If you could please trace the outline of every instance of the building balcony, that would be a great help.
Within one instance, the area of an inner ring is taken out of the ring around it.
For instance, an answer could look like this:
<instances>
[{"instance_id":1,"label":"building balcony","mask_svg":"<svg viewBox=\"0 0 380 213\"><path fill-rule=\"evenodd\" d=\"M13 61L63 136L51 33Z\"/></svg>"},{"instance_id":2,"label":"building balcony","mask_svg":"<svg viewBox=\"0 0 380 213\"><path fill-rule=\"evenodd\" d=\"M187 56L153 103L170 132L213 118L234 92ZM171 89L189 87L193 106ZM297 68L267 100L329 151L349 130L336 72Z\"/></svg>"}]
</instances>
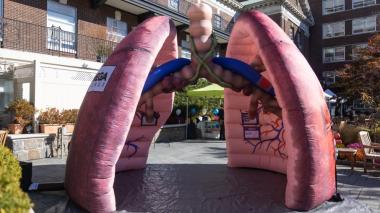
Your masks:
<instances>
[{"instance_id":1,"label":"building balcony","mask_svg":"<svg viewBox=\"0 0 380 213\"><path fill-rule=\"evenodd\" d=\"M17 50L44 54L56 56L72 57L86 60L102 62L109 56L118 43L111 41L65 31L58 27L47 27L5 18L1 18L0 27L0 36L1 48Z\"/></svg>"}]
</instances>

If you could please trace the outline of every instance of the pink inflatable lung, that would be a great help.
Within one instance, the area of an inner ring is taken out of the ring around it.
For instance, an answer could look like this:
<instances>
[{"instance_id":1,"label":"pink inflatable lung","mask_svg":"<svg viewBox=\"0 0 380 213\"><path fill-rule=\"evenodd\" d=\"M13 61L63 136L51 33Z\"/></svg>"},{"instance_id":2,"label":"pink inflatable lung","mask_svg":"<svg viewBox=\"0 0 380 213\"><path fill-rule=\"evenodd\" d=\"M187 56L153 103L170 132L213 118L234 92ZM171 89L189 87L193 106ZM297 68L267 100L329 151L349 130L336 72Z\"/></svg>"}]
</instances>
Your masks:
<instances>
[{"instance_id":1,"label":"pink inflatable lung","mask_svg":"<svg viewBox=\"0 0 380 213\"><path fill-rule=\"evenodd\" d=\"M142 113L137 112L134 119L125 144L119 159L116 165L116 172L123 171L134 169L139 169L145 167L148 155L150 145L155 135L158 131L165 123L171 113L174 99L174 93L167 94L161 94L153 98L155 104L154 107L154 111L160 116L157 120L157 124L149 126L151 125L141 126L142 118ZM144 109L144 105L141 108L142 111Z\"/></svg>"},{"instance_id":2,"label":"pink inflatable lung","mask_svg":"<svg viewBox=\"0 0 380 213\"><path fill-rule=\"evenodd\" d=\"M285 33L268 17L262 13L253 11L240 16L233 29L227 51L228 56L251 64L259 57L267 70L262 74L268 79L275 89L277 101L283 112L276 115L266 111L265 101L259 106L255 119L250 119L247 112L253 99L229 89L225 89L225 120L227 141L228 165L232 167L248 167L265 169L287 174L287 183L285 199L287 207L299 210L308 210L315 207L331 197L335 191L334 160L333 138L328 110L323 98L323 92L317 78L305 59ZM145 102L145 95L141 98L143 87L151 68L157 66L177 57L177 42L175 25L166 17L154 17L141 24L120 43L94 79L82 104L73 137L66 170L65 188L71 199L82 207L91 212L110 212L116 210L115 197L113 187L115 172L145 167L150 144L160 127L164 124L171 112L173 103L173 93L164 93L154 97L153 102ZM199 10L194 9L192 25L191 33L199 37L194 38L195 45L203 55L213 43L208 35L212 32L200 20L206 19L211 23L211 15L206 14L210 9L203 5ZM192 79L192 65L184 68L174 76ZM216 73L228 73L219 66L211 64ZM149 122L145 115L154 111L154 122ZM166 84L162 83L155 88L162 92ZM141 100L146 105L139 106Z\"/></svg>"},{"instance_id":3,"label":"pink inflatable lung","mask_svg":"<svg viewBox=\"0 0 380 213\"><path fill-rule=\"evenodd\" d=\"M249 99L240 94L227 89L225 91L226 130L229 166L236 167L249 167L262 168L285 173L287 177L286 198L286 207L299 210L308 210L331 198L335 191L335 165L333 141L330 118L327 107L323 97L323 91L316 76L306 60L293 43L280 27L264 14L256 11L252 11L240 16L232 31L227 52L227 56L242 60L249 64L259 55L266 69L263 74L269 79L276 91L276 98L282 110L283 121L277 121L275 117L271 117L261 113L258 117L260 121L258 132L253 131L256 125L247 125L239 120L241 111L247 111ZM248 128L253 126L245 132L249 139L244 138L244 128ZM254 139L259 133L263 134L266 130L270 132Z\"/></svg>"},{"instance_id":4,"label":"pink inflatable lung","mask_svg":"<svg viewBox=\"0 0 380 213\"><path fill-rule=\"evenodd\" d=\"M148 74L155 61L157 64L175 58L177 54L177 45L176 28L168 17L155 17L143 23L133 31L120 43L101 69L93 81L86 95L81 107L67 162L65 185L66 190L71 199L90 212L110 212L116 209L113 186L116 169L120 171L135 168L144 168L150 142L160 126L144 127L138 127L138 118L135 112L139 102L143 87ZM155 98L160 100L156 109L160 114L159 126L165 122L171 110L173 94L165 94Z\"/></svg>"}]
</instances>

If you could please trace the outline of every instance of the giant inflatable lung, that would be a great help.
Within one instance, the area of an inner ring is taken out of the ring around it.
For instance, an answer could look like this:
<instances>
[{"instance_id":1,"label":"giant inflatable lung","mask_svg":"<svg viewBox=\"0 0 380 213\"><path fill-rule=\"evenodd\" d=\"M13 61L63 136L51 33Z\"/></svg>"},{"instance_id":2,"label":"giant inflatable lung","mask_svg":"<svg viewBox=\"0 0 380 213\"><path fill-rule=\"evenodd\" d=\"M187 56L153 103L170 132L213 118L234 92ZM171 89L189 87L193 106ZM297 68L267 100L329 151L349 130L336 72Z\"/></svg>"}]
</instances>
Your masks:
<instances>
[{"instance_id":1,"label":"giant inflatable lung","mask_svg":"<svg viewBox=\"0 0 380 213\"><path fill-rule=\"evenodd\" d=\"M287 180L285 199L288 209L307 210L315 207L331 197L335 191L333 141L328 110L323 98L323 91L315 75L305 59L285 33L267 16L259 12L252 11L241 16L234 26L227 49L227 56L250 64L259 56L267 69L261 74L270 81L251 82L265 91L264 87L271 88L269 93L273 95L273 88L276 95L276 99L282 111L279 116L267 111L259 105L256 116L253 120L246 114L255 96L247 96L229 89L225 89L225 119L227 142L228 166L266 169L286 174ZM65 185L66 191L72 200L90 212L110 212L116 209L115 197L113 187L115 172L145 167L150 144L160 127L164 124L172 109L173 93L163 93L153 98L155 119L153 123L146 120L147 107L152 106L151 102L139 105L147 91L143 89L145 81L154 84L163 80L162 70L167 75L173 71L167 72L167 68L176 69L183 74L190 70L189 61L183 60L165 63L177 57L176 33L174 24L166 17L154 17L141 24L120 43L101 69L94 79L81 106L67 162ZM214 59L210 66L218 69L225 68L227 59ZM161 65L166 69L156 69L150 74L151 69ZM228 67L241 74L238 68ZM151 76L160 76L151 82ZM252 76L261 76L252 71Z\"/></svg>"},{"instance_id":2,"label":"giant inflatable lung","mask_svg":"<svg viewBox=\"0 0 380 213\"><path fill-rule=\"evenodd\" d=\"M67 162L65 184L66 191L72 200L91 212L110 212L115 210L116 206L113 185L116 169L116 162L118 171L129 169L143 168L145 165L150 143L159 126L163 124L171 111L173 94L166 94L155 97L160 100L156 110L161 110L159 125L150 127L138 127L137 124L139 119L136 111L146 78L154 63L160 63L177 57L177 38L174 24L166 17L156 17L143 23L133 31L120 43L101 69L93 81L82 104L77 121Z\"/></svg>"},{"instance_id":3,"label":"giant inflatable lung","mask_svg":"<svg viewBox=\"0 0 380 213\"><path fill-rule=\"evenodd\" d=\"M276 118L271 118L259 111L260 133L268 131L267 135L262 135L258 140L244 139L243 128L247 128L251 125L246 125L240 121L240 111L246 111L249 99L226 88L225 93L226 130L228 154L228 165L234 167L250 167L267 169L287 174L287 183L285 200L287 207L300 210L308 210L331 198L335 191L335 166L333 142L329 112L323 97L323 91L317 78L306 60L283 30L276 25L269 17L255 10L240 16L232 31L227 51L227 56L242 60L249 64L259 55L266 69L263 75L267 77L276 91L276 98L282 110L283 121L276 121ZM252 153L256 145L260 144L256 151ZM255 134L248 131L248 135Z\"/></svg>"}]
</instances>

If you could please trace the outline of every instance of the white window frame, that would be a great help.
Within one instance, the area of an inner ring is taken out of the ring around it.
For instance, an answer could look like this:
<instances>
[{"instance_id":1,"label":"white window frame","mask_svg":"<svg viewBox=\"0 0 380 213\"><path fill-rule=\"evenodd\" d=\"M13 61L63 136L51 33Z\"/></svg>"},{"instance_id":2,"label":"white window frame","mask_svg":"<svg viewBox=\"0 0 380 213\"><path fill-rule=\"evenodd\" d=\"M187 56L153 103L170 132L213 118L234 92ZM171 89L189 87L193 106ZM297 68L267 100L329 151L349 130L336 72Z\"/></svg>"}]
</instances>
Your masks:
<instances>
[{"instance_id":1,"label":"white window frame","mask_svg":"<svg viewBox=\"0 0 380 213\"><path fill-rule=\"evenodd\" d=\"M77 13L76 8L59 3L54 1L48 0L47 2L48 6L47 13L47 49L71 53L76 53L76 44L77 36L76 32L77 22ZM69 13L63 13L62 7Z\"/></svg>"},{"instance_id":2,"label":"white window frame","mask_svg":"<svg viewBox=\"0 0 380 213\"><path fill-rule=\"evenodd\" d=\"M376 0L352 0L352 9L354 9L366 7L374 5L376 5Z\"/></svg>"},{"instance_id":3,"label":"white window frame","mask_svg":"<svg viewBox=\"0 0 380 213\"><path fill-rule=\"evenodd\" d=\"M336 5L336 1L342 1L340 0L322 0L322 14L325 15L331 14L343 11L345 11L345 0L343 0L343 5L341 5L342 7L343 8L339 10L335 8L338 6L333 6L332 9L333 7L333 11L331 12L326 12L326 2L328 1L332 1L333 5ZM339 7L340 9L340 6Z\"/></svg>"},{"instance_id":4,"label":"white window frame","mask_svg":"<svg viewBox=\"0 0 380 213\"><path fill-rule=\"evenodd\" d=\"M346 46L336 46L334 47L329 47L323 48L323 63L330 63L341 62L345 61L345 59L346 53L345 55ZM343 54L343 59L336 59L336 53L337 48L342 48L344 49ZM331 60L327 60L326 56L326 52L327 50L331 50L332 48L334 51L333 55Z\"/></svg>"},{"instance_id":5,"label":"white window frame","mask_svg":"<svg viewBox=\"0 0 380 213\"><path fill-rule=\"evenodd\" d=\"M179 0L168 0L168 7L174 10L178 11L179 9Z\"/></svg>"},{"instance_id":6,"label":"white window frame","mask_svg":"<svg viewBox=\"0 0 380 213\"><path fill-rule=\"evenodd\" d=\"M322 34L323 39L326 39L338 37L345 36L345 21L338 21L340 22L335 22L327 23L323 24L322 29L323 33ZM343 24L343 35L335 35L338 33L334 30L336 29L339 29L341 24ZM330 27L332 28L332 32L331 36L326 36L328 35L327 32L328 27Z\"/></svg>"},{"instance_id":7,"label":"white window frame","mask_svg":"<svg viewBox=\"0 0 380 213\"><path fill-rule=\"evenodd\" d=\"M322 74L323 79L323 83L328 86L335 83L336 81L336 71L324 71ZM326 80L328 79L332 79L332 81Z\"/></svg>"},{"instance_id":8,"label":"white window frame","mask_svg":"<svg viewBox=\"0 0 380 213\"><path fill-rule=\"evenodd\" d=\"M106 21L107 29L107 40L110 41L117 43L119 43L128 33L128 26L126 22L119 20L116 19L111 17L107 17Z\"/></svg>"},{"instance_id":9,"label":"white window frame","mask_svg":"<svg viewBox=\"0 0 380 213\"><path fill-rule=\"evenodd\" d=\"M373 15L373 16L362 17L360 18L352 19L352 35L362 34L367 33L376 32L377 30L377 15ZM355 28L354 30L354 22L357 21L361 21L363 22L364 20L364 27L363 27L361 32L354 32ZM369 30L365 29L368 28L367 25L368 23L372 23L368 21L370 18L374 18L374 28L373 30ZM365 31L366 30L368 31Z\"/></svg>"}]
</instances>

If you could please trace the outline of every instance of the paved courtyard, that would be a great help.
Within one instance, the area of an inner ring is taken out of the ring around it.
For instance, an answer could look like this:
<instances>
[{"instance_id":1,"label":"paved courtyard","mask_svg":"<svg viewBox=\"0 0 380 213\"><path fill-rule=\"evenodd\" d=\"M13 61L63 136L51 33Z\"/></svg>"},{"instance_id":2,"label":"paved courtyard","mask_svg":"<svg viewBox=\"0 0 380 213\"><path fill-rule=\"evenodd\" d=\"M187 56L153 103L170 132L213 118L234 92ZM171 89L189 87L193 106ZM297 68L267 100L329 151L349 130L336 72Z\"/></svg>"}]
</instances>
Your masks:
<instances>
[{"instance_id":1,"label":"paved courtyard","mask_svg":"<svg viewBox=\"0 0 380 213\"><path fill-rule=\"evenodd\" d=\"M177 142L169 144L163 143L155 144L151 149L150 155L148 159L148 164L188 164L197 165L202 164L217 165L226 164L227 160L225 143L221 142L205 142L201 143L197 142ZM353 199L365 204L375 212L380 212L380 170L369 170L369 174L364 174L362 167L356 167L353 172L349 166L342 165L338 165L338 188L344 198ZM43 159L33 161L33 182L45 183L48 182L61 182L64 180L65 166L65 159L54 159ZM56 191L54 192L30 192L29 194L34 204L34 208L35 212L44 212L51 207L68 199L64 191Z\"/></svg>"}]
</instances>

